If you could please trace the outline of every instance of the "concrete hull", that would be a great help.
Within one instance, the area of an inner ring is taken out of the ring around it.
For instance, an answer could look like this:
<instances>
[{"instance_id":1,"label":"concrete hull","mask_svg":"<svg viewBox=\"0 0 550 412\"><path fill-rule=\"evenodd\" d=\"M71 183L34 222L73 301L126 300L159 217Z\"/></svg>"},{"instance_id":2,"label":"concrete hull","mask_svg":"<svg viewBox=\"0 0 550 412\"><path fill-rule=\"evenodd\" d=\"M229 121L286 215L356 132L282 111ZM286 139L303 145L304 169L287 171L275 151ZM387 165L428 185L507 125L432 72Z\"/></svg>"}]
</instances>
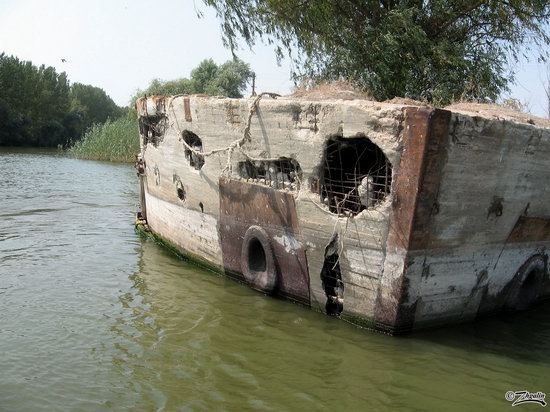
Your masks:
<instances>
[{"instance_id":1,"label":"concrete hull","mask_svg":"<svg viewBox=\"0 0 550 412\"><path fill-rule=\"evenodd\" d=\"M430 326L472 320L481 315L508 310L521 310L550 296L548 253L550 245L550 130L516 122L477 117L436 109L360 101L305 101L287 98L255 100L187 96L171 98L155 97L137 100L142 148L138 170L141 179L142 207L150 230L183 251L208 262L219 271L242 280L258 290L290 299L318 310L391 333L401 333Z\"/></svg>"}]
</instances>

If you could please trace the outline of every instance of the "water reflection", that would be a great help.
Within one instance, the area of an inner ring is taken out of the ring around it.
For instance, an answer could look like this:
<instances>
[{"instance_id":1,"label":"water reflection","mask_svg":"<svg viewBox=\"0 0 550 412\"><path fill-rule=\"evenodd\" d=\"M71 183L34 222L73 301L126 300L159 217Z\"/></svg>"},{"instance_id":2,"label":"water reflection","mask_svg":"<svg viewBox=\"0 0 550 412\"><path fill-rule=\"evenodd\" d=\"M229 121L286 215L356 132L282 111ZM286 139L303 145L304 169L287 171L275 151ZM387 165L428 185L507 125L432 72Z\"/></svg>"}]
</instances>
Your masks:
<instances>
[{"instance_id":1,"label":"water reflection","mask_svg":"<svg viewBox=\"0 0 550 412\"><path fill-rule=\"evenodd\" d=\"M463 350L480 351L490 354L507 357L520 362L526 362L550 364L550 345L548 345L548 339L550 335L550 303L547 302L524 312L504 315L483 319L477 322L423 332L413 335L417 339L423 339L443 345L460 348Z\"/></svg>"},{"instance_id":2,"label":"water reflection","mask_svg":"<svg viewBox=\"0 0 550 412\"><path fill-rule=\"evenodd\" d=\"M182 262L151 241L139 239L132 227L132 217L137 205L137 184L132 166L79 161L62 157L30 153L0 154L0 184L2 224L0 228L0 351L3 366L0 376L0 410L46 410L69 411L108 410L276 410L455 410L474 409L499 410L510 407L503 394L508 390L550 391L550 348L550 309L548 305L523 314L421 333L402 338L393 338L361 329L294 304L266 297L230 280Z\"/></svg>"},{"instance_id":3,"label":"water reflection","mask_svg":"<svg viewBox=\"0 0 550 412\"><path fill-rule=\"evenodd\" d=\"M322 316L300 306L263 296L243 286L179 260L150 241L144 241L141 248L139 271L131 276L132 290L119 296L126 314L117 330L128 346L115 363L124 376L132 376L133 385L138 385L140 401L152 408L192 410L245 409L274 410L383 410L438 409L444 404L446 409L483 408L490 410L509 406L503 397L506 390L528 387L533 390L544 390L550 370L547 362L549 351L543 341L550 336L550 321L548 307L511 317L486 320L473 324L425 332L402 338L394 338L359 329L333 318Z\"/></svg>"}]
</instances>

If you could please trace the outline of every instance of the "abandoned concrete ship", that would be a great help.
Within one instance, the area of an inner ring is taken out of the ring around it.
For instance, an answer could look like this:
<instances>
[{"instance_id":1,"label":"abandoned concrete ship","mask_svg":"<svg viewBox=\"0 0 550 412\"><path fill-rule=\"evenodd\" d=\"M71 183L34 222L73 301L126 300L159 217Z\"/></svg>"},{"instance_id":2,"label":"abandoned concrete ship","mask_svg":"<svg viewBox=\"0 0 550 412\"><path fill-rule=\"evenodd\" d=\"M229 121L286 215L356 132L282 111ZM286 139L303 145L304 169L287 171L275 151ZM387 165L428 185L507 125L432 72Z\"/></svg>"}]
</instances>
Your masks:
<instances>
[{"instance_id":1,"label":"abandoned concrete ship","mask_svg":"<svg viewBox=\"0 0 550 412\"><path fill-rule=\"evenodd\" d=\"M141 149L136 162L141 188L141 212L137 221L151 233L185 254L262 292L286 298L361 325L396 334L447 323L469 321L486 314L524 309L550 296L548 257L550 246L550 126L488 114L363 100L291 98L260 95L246 99L194 96L153 96L137 100Z\"/></svg>"}]
</instances>

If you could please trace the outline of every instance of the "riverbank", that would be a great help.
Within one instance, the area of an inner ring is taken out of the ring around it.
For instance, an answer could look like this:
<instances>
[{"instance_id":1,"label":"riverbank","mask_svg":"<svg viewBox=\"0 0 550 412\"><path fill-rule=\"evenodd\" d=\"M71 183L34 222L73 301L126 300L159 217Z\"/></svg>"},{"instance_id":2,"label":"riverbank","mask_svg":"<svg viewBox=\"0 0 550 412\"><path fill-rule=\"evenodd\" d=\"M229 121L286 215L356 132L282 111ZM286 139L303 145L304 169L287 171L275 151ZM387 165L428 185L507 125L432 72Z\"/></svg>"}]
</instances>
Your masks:
<instances>
[{"instance_id":1,"label":"riverbank","mask_svg":"<svg viewBox=\"0 0 550 412\"><path fill-rule=\"evenodd\" d=\"M113 121L109 120L102 124L93 125L85 134L82 139L74 144L68 151L73 156L81 159L100 160L118 162L133 162L139 149L138 127L136 117L130 114Z\"/></svg>"}]
</instances>

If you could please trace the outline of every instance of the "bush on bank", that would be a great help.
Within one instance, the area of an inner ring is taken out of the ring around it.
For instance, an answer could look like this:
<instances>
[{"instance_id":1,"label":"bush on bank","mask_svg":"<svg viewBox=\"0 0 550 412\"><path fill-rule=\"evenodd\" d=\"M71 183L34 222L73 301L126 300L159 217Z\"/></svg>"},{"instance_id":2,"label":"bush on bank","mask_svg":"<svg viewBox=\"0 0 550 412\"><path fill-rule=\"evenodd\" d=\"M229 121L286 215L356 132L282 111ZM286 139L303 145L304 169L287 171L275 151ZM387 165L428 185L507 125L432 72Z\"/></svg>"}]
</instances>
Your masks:
<instances>
[{"instance_id":1,"label":"bush on bank","mask_svg":"<svg viewBox=\"0 0 550 412\"><path fill-rule=\"evenodd\" d=\"M139 151L139 135L137 122L135 113L129 113L128 115L114 120L108 120L102 124L96 124L89 128L81 140L76 142L68 151L77 158L96 160L100 160L122 162L134 162L135 156Z\"/></svg>"}]
</instances>

